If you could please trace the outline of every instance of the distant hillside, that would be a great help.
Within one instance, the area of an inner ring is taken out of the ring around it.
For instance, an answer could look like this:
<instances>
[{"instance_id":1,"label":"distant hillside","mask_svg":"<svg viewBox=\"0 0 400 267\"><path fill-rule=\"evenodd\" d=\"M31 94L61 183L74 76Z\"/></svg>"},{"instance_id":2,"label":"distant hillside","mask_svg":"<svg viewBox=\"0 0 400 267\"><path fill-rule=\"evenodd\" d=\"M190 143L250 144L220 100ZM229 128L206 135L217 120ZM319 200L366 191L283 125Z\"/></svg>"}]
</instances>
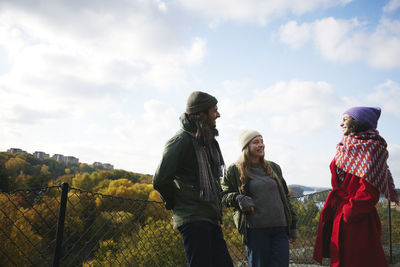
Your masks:
<instances>
[{"instance_id":1,"label":"distant hillside","mask_svg":"<svg viewBox=\"0 0 400 267\"><path fill-rule=\"evenodd\" d=\"M294 184L292 185L288 185L288 187L295 197L299 197L304 195L307 194L313 193L315 192L328 190L331 188L325 187L316 187L306 186Z\"/></svg>"},{"instance_id":2,"label":"distant hillside","mask_svg":"<svg viewBox=\"0 0 400 267\"><path fill-rule=\"evenodd\" d=\"M8 191L16 189L35 188L39 188L47 186L58 185L62 182L67 182L76 187L87 190L99 190L105 187L112 181L123 179L127 179L132 183L151 184L152 175L136 173L118 169L114 170L106 170L103 166L99 166L95 164L78 163L66 164L50 158L39 159L28 153L18 153L0 152L0 191Z\"/></svg>"},{"instance_id":3,"label":"distant hillside","mask_svg":"<svg viewBox=\"0 0 400 267\"><path fill-rule=\"evenodd\" d=\"M316 192L328 190L332 189L328 187L313 187L300 185L294 184L292 185L288 185L289 190L292 192L294 197L298 197ZM396 188L397 193L400 195L400 188ZM384 197L383 195L382 197Z\"/></svg>"}]
</instances>

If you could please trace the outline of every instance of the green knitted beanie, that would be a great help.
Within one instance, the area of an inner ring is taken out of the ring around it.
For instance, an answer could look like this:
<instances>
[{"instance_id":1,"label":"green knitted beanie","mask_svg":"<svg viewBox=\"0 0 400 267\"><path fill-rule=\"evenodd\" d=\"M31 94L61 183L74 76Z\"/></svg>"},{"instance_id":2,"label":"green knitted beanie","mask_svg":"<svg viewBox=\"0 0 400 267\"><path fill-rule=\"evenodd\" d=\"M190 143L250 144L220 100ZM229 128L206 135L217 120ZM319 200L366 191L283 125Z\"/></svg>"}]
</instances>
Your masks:
<instances>
[{"instance_id":1,"label":"green knitted beanie","mask_svg":"<svg viewBox=\"0 0 400 267\"><path fill-rule=\"evenodd\" d=\"M186 109L186 113L189 114L199 113L200 112L205 111L216 105L218 101L215 97L204 92L199 91L195 91L190 94L190 95L187 101Z\"/></svg>"}]
</instances>

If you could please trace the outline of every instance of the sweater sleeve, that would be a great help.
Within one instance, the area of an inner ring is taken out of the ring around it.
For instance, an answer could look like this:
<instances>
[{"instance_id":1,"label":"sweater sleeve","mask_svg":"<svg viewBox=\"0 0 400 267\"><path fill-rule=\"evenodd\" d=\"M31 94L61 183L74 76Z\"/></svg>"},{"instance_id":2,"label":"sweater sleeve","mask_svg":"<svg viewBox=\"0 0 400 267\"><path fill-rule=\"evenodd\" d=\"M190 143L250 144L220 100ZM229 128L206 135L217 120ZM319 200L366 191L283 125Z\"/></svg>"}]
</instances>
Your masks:
<instances>
[{"instance_id":1,"label":"sweater sleeve","mask_svg":"<svg viewBox=\"0 0 400 267\"><path fill-rule=\"evenodd\" d=\"M286 181L285 180L283 177L282 172L282 171L279 165L273 162L270 162L271 166L278 177L278 179L280 179L284 192L291 217L291 221L290 230L297 232L297 215L291 201L292 197L290 196Z\"/></svg>"},{"instance_id":2,"label":"sweater sleeve","mask_svg":"<svg viewBox=\"0 0 400 267\"><path fill-rule=\"evenodd\" d=\"M237 170L235 170L236 166L232 165L227 169L227 170L222 180L221 186L222 188L222 194L221 192L222 200L222 204L226 206L227 207L235 207L239 208L239 206L238 202L236 198L240 193L238 188L237 187L237 180L239 179Z\"/></svg>"},{"instance_id":3,"label":"sweater sleeve","mask_svg":"<svg viewBox=\"0 0 400 267\"><path fill-rule=\"evenodd\" d=\"M167 142L163 154L162 159L159 165L153 178L153 186L160 194L165 203L167 209L172 209L174 206L174 188L173 181L175 178L176 171L178 167L179 159L181 154L182 148L182 138L179 136L175 136Z\"/></svg>"},{"instance_id":4,"label":"sweater sleeve","mask_svg":"<svg viewBox=\"0 0 400 267\"><path fill-rule=\"evenodd\" d=\"M369 183L363 179L360 180L361 185L354 196L349 198L348 203L344 204L342 209L343 211L343 218L345 222L354 222L362 219L364 215L372 211L379 200L380 193L376 188Z\"/></svg>"}]
</instances>

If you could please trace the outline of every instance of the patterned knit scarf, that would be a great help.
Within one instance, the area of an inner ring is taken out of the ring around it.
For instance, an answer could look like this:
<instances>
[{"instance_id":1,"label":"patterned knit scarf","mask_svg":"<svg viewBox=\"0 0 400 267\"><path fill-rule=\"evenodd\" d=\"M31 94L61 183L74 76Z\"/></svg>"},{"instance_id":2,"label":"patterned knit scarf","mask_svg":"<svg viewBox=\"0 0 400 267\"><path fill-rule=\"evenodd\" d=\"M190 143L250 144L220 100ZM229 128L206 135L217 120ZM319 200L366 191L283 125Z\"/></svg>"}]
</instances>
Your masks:
<instances>
[{"instance_id":1,"label":"patterned knit scarf","mask_svg":"<svg viewBox=\"0 0 400 267\"><path fill-rule=\"evenodd\" d=\"M336 154L334 159L337 167L349 173L357 176L367 181L376 188L388 199L399 204L399 197L396 191L391 173L387 164L388 153L386 141L380 136L378 130L367 130L369 131L358 133L353 133L343 137L341 142L337 146Z\"/></svg>"}]
</instances>

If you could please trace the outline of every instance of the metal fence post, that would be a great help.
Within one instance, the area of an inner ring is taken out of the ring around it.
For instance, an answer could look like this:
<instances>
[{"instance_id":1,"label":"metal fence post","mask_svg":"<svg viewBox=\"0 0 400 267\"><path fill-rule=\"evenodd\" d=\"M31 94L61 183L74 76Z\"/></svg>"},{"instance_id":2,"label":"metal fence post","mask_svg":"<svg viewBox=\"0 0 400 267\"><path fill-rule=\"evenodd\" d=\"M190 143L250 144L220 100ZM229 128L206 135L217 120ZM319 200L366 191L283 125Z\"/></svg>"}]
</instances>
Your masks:
<instances>
[{"instance_id":1,"label":"metal fence post","mask_svg":"<svg viewBox=\"0 0 400 267\"><path fill-rule=\"evenodd\" d=\"M67 183L62 183L61 185L62 189L61 196L59 212L57 227L56 238L56 245L54 253L53 263L53 267L58 267L59 265L59 261L61 254L61 248L63 236L64 228L64 224L66 211L66 207L68 195L69 184Z\"/></svg>"},{"instance_id":2,"label":"metal fence post","mask_svg":"<svg viewBox=\"0 0 400 267\"><path fill-rule=\"evenodd\" d=\"M391 264L393 263L392 256L392 237L391 220L391 203L389 199L388 202L388 223L389 239L389 263Z\"/></svg>"}]
</instances>

